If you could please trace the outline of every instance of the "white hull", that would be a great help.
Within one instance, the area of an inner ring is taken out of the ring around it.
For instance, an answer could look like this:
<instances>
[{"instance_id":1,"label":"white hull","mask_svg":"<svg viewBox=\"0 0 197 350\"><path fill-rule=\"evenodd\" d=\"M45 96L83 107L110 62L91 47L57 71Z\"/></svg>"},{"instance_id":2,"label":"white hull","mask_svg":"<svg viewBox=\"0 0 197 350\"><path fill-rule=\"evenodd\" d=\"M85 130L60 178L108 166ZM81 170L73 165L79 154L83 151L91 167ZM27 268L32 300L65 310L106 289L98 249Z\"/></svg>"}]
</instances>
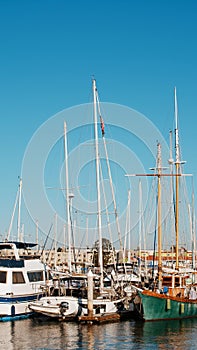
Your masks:
<instances>
[{"instance_id":1,"label":"white hull","mask_svg":"<svg viewBox=\"0 0 197 350\"><path fill-rule=\"evenodd\" d=\"M79 313L79 306L78 299L73 297L66 296L58 297L54 296L50 296L48 297L44 297L42 298L38 301L30 303L29 306L30 310L39 314L41 314L50 317L67 319L76 317Z\"/></svg>"},{"instance_id":2,"label":"white hull","mask_svg":"<svg viewBox=\"0 0 197 350\"><path fill-rule=\"evenodd\" d=\"M33 312L29 309L29 304L33 299L37 301L38 295L32 295L24 301L19 301L20 299L15 298L15 301L7 300L3 301L3 298L1 298L0 307L0 321L9 320L16 318L27 317Z\"/></svg>"},{"instance_id":3,"label":"white hull","mask_svg":"<svg viewBox=\"0 0 197 350\"><path fill-rule=\"evenodd\" d=\"M38 300L42 296L44 295L46 286L46 277L49 276L46 266L38 259L21 259L19 256L19 248L23 247L24 243L16 242L0 242L0 248L3 252L3 258L0 258L0 321L15 319L17 318L28 317L32 312L28 307L30 302ZM50 285L51 280L47 282Z\"/></svg>"},{"instance_id":4,"label":"white hull","mask_svg":"<svg viewBox=\"0 0 197 350\"><path fill-rule=\"evenodd\" d=\"M36 313L44 315L50 317L64 319L72 319L80 315L84 315L84 316L88 315L88 300L84 298L81 298L65 296L59 297L52 296L48 297L43 297L38 301L30 303L29 306L30 310ZM104 299L98 299L93 299L93 315L104 315L113 314L118 311L118 304L121 303L121 300L112 301Z\"/></svg>"}]
</instances>

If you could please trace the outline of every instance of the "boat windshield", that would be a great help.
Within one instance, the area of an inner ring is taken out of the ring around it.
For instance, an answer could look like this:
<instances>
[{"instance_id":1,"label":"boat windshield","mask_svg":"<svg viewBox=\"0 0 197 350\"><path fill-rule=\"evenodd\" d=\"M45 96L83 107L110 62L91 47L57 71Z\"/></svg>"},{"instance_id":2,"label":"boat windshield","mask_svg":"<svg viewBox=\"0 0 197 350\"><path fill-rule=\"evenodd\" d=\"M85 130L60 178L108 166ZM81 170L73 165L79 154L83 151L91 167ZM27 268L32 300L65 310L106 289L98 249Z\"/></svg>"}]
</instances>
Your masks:
<instances>
[{"instance_id":1,"label":"boat windshield","mask_svg":"<svg viewBox=\"0 0 197 350\"><path fill-rule=\"evenodd\" d=\"M42 281L44 280L43 275L43 271L30 271L32 272L27 272L28 278L30 283L31 282L37 282Z\"/></svg>"}]
</instances>

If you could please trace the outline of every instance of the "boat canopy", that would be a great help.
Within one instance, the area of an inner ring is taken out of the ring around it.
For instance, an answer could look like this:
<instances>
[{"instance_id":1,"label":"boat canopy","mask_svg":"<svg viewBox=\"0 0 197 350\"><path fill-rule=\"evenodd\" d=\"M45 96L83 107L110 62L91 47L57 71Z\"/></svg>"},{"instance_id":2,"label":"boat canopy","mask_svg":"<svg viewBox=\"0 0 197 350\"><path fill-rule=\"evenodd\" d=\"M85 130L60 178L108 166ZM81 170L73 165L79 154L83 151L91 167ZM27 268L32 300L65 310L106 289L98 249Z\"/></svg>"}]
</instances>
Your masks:
<instances>
[{"instance_id":1,"label":"boat canopy","mask_svg":"<svg viewBox=\"0 0 197 350\"><path fill-rule=\"evenodd\" d=\"M7 249L13 249L14 245L17 249L25 249L34 247L38 244L34 243L30 243L14 241L6 241L4 242L0 242L0 250Z\"/></svg>"}]
</instances>

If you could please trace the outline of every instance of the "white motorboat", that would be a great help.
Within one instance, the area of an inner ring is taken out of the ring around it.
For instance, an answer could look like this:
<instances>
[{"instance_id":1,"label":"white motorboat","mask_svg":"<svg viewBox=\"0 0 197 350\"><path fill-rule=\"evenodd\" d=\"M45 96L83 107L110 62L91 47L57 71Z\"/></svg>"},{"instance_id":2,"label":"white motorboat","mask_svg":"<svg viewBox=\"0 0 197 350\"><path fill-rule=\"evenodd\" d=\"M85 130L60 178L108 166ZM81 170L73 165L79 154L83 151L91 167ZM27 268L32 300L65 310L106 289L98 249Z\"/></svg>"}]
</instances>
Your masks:
<instances>
[{"instance_id":1,"label":"white motorboat","mask_svg":"<svg viewBox=\"0 0 197 350\"><path fill-rule=\"evenodd\" d=\"M30 310L37 314L43 315L48 317L64 319L65 320L72 320L76 318L80 313L80 307L78 302L78 298L70 296L46 296L48 297L43 297L39 300L34 302L31 302L29 305Z\"/></svg>"},{"instance_id":2,"label":"white motorboat","mask_svg":"<svg viewBox=\"0 0 197 350\"><path fill-rule=\"evenodd\" d=\"M40 298L44 293L47 280L52 282L49 271L43 263L37 258L33 258L32 255L22 259L19 255L19 249L28 249L34 246L36 244L19 242L2 242L0 245L0 253L1 251L0 260L0 321L12 320L14 319L27 317L33 312L28 308L29 303Z\"/></svg>"},{"instance_id":3,"label":"white motorboat","mask_svg":"<svg viewBox=\"0 0 197 350\"><path fill-rule=\"evenodd\" d=\"M29 303L29 309L37 314L68 321L77 319L77 317L81 315L86 316L88 315L88 299L84 298L68 296L50 296L46 297L42 297L40 300ZM117 313L119 309L123 304L122 300L115 300L115 301L105 298L101 297L93 300L93 315L106 315L113 314Z\"/></svg>"}]
</instances>

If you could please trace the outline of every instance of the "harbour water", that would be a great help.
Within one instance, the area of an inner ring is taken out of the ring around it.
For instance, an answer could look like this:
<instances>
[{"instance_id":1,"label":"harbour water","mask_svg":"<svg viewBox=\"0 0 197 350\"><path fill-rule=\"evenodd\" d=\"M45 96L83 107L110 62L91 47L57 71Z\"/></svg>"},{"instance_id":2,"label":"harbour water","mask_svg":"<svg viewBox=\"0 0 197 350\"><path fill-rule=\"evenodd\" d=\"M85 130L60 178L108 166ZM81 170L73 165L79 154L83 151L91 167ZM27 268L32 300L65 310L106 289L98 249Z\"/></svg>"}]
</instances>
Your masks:
<instances>
[{"instance_id":1,"label":"harbour water","mask_svg":"<svg viewBox=\"0 0 197 350\"><path fill-rule=\"evenodd\" d=\"M96 325L88 325L72 323L49 321L45 321L37 319L26 319L13 322L8 322L0 323L0 350L50 350L73 349L101 350L110 349L133 349L138 350L151 349L166 349L193 350L197 348L196 333L197 335L197 319L166 321L141 323L133 320L108 324Z\"/></svg>"}]
</instances>

